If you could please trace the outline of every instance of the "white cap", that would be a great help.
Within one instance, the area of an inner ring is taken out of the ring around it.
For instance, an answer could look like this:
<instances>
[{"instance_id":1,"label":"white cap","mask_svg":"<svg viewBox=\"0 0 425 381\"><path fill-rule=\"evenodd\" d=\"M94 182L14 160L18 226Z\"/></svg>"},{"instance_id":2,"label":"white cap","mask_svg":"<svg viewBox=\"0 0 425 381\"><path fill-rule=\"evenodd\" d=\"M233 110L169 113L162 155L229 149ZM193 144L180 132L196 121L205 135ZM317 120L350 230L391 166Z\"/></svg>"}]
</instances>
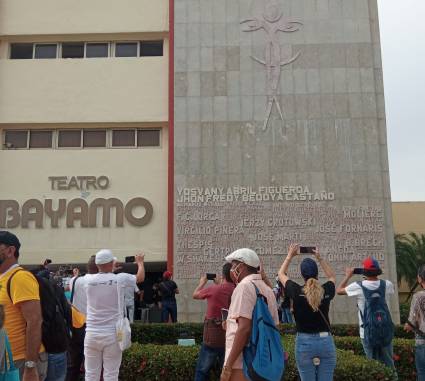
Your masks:
<instances>
[{"instance_id":1,"label":"white cap","mask_svg":"<svg viewBox=\"0 0 425 381\"><path fill-rule=\"evenodd\" d=\"M111 262L114 261L114 257L111 250L107 249L102 249L96 253L95 260L95 264L98 265L106 264Z\"/></svg>"},{"instance_id":2,"label":"white cap","mask_svg":"<svg viewBox=\"0 0 425 381\"><path fill-rule=\"evenodd\" d=\"M238 261L244 263L249 266L256 268L260 266L260 261L258 256L255 251L252 250L247 248L242 248L233 252L227 256L225 258L226 262Z\"/></svg>"}]
</instances>

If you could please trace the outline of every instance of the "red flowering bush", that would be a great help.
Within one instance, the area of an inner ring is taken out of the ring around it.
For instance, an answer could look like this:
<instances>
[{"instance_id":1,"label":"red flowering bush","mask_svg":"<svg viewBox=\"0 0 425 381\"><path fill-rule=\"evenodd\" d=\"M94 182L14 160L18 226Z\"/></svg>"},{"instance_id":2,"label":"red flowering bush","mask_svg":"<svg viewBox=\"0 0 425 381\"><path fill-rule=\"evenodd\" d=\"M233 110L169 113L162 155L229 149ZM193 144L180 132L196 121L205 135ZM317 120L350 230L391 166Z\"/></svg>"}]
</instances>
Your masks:
<instances>
[{"instance_id":1,"label":"red flowering bush","mask_svg":"<svg viewBox=\"0 0 425 381\"><path fill-rule=\"evenodd\" d=\"M394 339L394 356L393 356L399 379L405 381L416 381L415 358L414 340L400 339ZM364 355L363 348L359 337L335 337L335 343L337 348L351 351L353 353L359 355Z\"/></svg>"}]
</instances>

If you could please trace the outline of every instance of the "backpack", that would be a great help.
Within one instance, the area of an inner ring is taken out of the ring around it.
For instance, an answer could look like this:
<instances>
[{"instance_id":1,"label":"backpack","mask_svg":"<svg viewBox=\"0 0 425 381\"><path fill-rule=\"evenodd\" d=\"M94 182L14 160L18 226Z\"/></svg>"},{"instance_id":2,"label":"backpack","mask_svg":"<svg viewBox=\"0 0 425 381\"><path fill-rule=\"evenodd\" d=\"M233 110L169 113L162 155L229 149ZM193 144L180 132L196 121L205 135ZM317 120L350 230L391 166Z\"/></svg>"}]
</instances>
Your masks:
<instances>
[{"instance_id":1,"label":"backpack","mask_svg":"<svg viewBox=\"0 0 425 381\"><path fill-rule=\"evenodd\" d=\"M260 293L256 285L253 283L257 295L257 299L252 316L252 325L251 336L247 345L243 351L243 369L245 377L251 381L280 381L283 375L285 364L284 352L280 334L274 322L267 305L267 298Z\"/></svg>"},{"instance_id":2,"label":"backpack","mask_svg":"<svg viewBox=\"0 0 425 381\"><path fill-rule=\"evenodd\" d=\"M34 275L39 285L39 292L42 317L42 341L47 353L60 353L65 352L68 348L71 336L71 320L70 307L66 300L63 290L58 285L43 277ZM11 282L16 273L26 270L21 268L13 273L8 280L7 285L7 294L11 300Z\"/></svg>"},{"instance_id":3,"label":"backpack","mask_svg":"<svg viewBox=\"0 0 425 381\"><path fill-rule=\"evenodd\" d=\"M380 287L376 290L371 290L363 286L362 282L357 282L361 287L363 291L365 299L365 304L364 313L360 312L364 330L364 337L365 345L372 348L388 346L391 343L394 336L394 325L385 299L386 291L386 283L384 280L380 280Z\"/></svg>"}]
</instances>

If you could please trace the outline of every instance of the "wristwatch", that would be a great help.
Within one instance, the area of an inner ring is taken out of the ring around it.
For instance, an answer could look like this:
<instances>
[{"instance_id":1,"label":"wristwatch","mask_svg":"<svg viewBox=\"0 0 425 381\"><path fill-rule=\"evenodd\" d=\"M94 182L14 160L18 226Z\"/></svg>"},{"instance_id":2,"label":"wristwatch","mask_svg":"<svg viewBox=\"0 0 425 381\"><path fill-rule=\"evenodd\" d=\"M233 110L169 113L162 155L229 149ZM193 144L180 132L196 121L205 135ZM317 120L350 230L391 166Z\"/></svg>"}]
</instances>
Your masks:
<instances>
[{"instance_id":1,"label":"wristwatch","mask_svg":"<svg viewBox=\"0 0 425 381\"><path fill-rule=\"evenodd\" d=\"M24 365L26 369L27 368L32 369L36 367L37 363L34 361L25 361Z\"/></svg>"}]
</instances>

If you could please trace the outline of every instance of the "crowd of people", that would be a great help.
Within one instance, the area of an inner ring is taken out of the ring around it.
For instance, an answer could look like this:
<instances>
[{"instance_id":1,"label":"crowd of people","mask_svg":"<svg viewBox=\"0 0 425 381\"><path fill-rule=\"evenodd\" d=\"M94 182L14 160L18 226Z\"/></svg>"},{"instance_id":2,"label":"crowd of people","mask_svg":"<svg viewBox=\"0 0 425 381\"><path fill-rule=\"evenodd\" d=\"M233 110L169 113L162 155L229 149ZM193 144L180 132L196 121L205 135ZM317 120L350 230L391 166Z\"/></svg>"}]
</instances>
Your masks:
<instances>
[{"instance_id":1,"label":"crowd of people","mask_svg":"<svg viewBox=\"0 0 425 381\"><path fill-rule=\"evenodd\" d=\"M207 301L202 344L195 371L195 381L208 380L211 369L218 364L222 368L220 381L251 381L253 372L261 373L264 369L254 368L255 358L250 357L251 364L247 364L247 356L256 356L254 332L258 341L265 337L268 343L266 364L271 364L277 357L283 366L285 360L276 326L281 322L295 322L296 328L295 360L302 381L332 381L337 359L329 313L331 303L337 294L355 298L358 307L359 333L366 356L381 362L395 371L393 356L393 324L387 302L395 290L391 281L379 279L383 272L374 257L365 259L359 273L350 267L338 287L334 270L316 248L312 251L313 258L307 257L301 261L300 270L304 282L300 284L289 278L288 273L294 257L300 254L300 245L291 244L273 285L267 277L258 255L251 249L238 249L226 257L221 276L214 274L203 274L193 294L193 299ZM34 274L23 269L18 263L21 244L15 234L0 230L0 364L4 364L1 374L16 372L13 380L34 381L78 381L84 369L86 381L117 381L122 357L122 351L128 347L130 326L126 319L133 321L135 297L143 300L144 290L138 287L145 279L144 254L135 255L136 275L118 271L118 263L111 250L102 249L88 259L86 275L75 269L72 278L64 285L50 273L48 260ZM415 294L405 329L416 333L416 362L418 381L425 381L425 291L421 290ZM153 285L144 307L161 303L163 322L177 322L176 294L180 292L170 272L164 272L162 281ZM418 270L418 283L425 289L425 265ZM349 283L354 273L363 275L363 281ZM319 280L319 266L327 279L323 284ZM10 341L12 359L7 354ZM155 293L161 297L161 302L156 300ZM208 280L213 282L207 288Z\"/></svg>"}]
</instances>

